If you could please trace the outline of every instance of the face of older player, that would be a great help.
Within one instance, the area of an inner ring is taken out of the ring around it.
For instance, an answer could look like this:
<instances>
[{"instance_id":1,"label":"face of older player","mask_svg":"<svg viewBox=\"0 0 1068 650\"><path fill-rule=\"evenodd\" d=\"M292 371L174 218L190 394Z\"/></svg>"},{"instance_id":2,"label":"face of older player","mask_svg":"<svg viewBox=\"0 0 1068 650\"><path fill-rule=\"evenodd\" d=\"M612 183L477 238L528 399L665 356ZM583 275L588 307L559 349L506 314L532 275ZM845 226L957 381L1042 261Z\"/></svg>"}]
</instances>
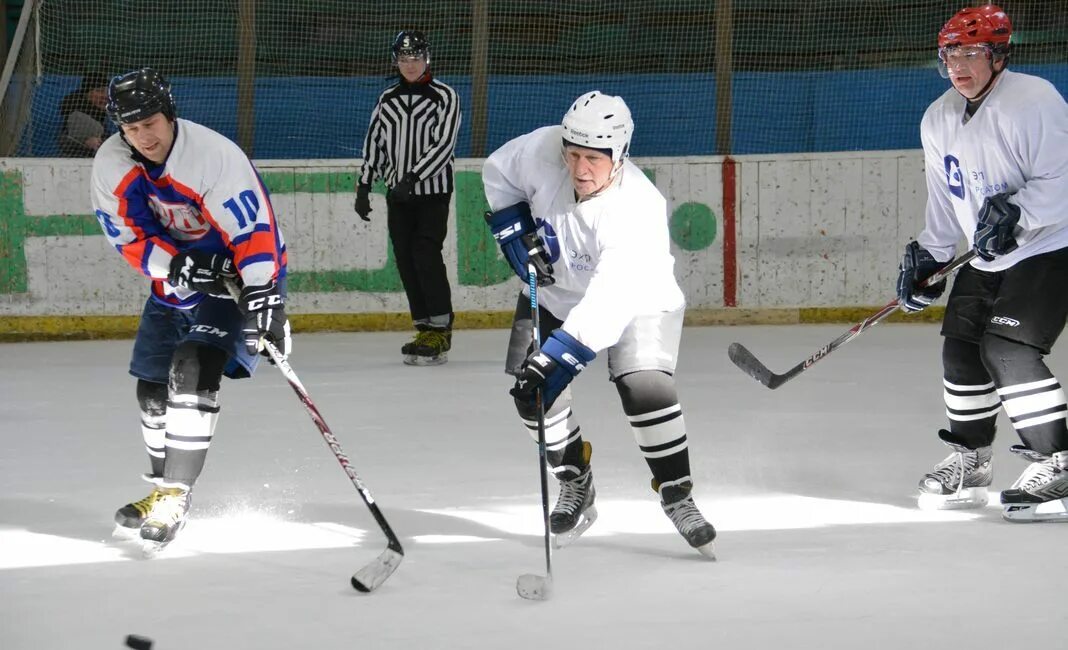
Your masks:
<instances>
[{"instance_id":1,"label":"face of older player","mask_svg":"<svg viewBox=\"0 0 1068 650\"><path fill-rule=\"evenodd\" d=\"M427 66L425 57L421 56L402 56L398 57L397 62L398 69L403 78L409 83L413 83L423 76Z\"/></svg>"},{"instance_id":2,"label":"face of older player","mask_svg":"<svg viewBox=\"0 0 1068 650\"><path fill-rule=\"evenodd\" d=\"M1003 60L994 58L989 47L982 45L967 45L956 47L947 47L941 54L952 84L957 91L968 100L978 100L985 91L989 91L988 84L996 71L1000 71L1005 64Z\"/></svg>"},{"instance_id":3,"label":"face of older player","mask_svg":"<svg viewBox=\"0 0 1068 650\"><path fill-rule=\"evenodd\" d=\"M170 151L174 141L174 131L173 122L162 113L157 113L149 117L139 121L121 125L123 132L127 140L142 156L157 164L163 163Z\"/></svg>"},{"instance_id":4,"label":"face of older player","mask_svg":"<svg viewBox=\"0 0 1068 650\"><path fill-rule=\"evenodd\" d=\"M614 166L611 157L600 151L568 144L564 148L563 155L576 193L581 200L602 191L610 183Z\"/></svg>"}]
</instances>

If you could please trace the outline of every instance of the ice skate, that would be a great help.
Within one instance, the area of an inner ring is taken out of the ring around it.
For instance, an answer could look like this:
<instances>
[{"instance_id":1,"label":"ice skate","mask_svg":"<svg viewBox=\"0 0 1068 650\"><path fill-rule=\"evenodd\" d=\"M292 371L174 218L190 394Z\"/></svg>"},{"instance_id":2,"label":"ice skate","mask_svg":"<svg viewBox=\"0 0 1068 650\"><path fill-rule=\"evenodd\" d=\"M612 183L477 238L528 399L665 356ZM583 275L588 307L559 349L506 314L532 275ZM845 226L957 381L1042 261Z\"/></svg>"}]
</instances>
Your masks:
<instances>
[{"instance_id":1,"label":"ice skate","mask_svg":"<svg viewBox=\"0 0 1068 650\"><path fill-rule=\"evenodd\" d=\"M691 495L692 483L687 477L680 480L659 484L654 480L653 487L659 493L663 510L689 545L707 558L715 560L714 547L715 529L703 516L697 508Z\"/></svg>"},{"instance_id":2,"label":"ice skate","mask_svg":"<svg viewBox=\"0 0 1068 650\"><path fill-rule=\"evenodd\" d=\"M563 465L552 470L560 482L560 489L557 501L550 515L550 530L553 535L553 546L558 549L568 546L584 533L596 521L597 513L594 503L596 494L592 477L592 470L588 462L591 448L588 442L584 442L584 457L588 460L584 470L572 465Z\"/></svg>"},{"instance_id":3,"label":"ice skate","mask_svg":"<svg viewBox=\"0 0 1068 650\"><path fill-rule=\"evenodd\" d=\"M402 347L403 358L405 364L419 366L442 365L448 361L448 352L451 348L451 329L419 325L419 331L411 343Z\"/></svg>"},{"instance_id":4,"label":"ice skate","mask_svg":"<svg viewBox=\"0 0 1068 650\"><path fill-rule=\"evenodd\" d=\"M989 445L974 450L965 446L950 431L940 430L938 436L954 451L920 480L919 487L920 494L918 504L922 510L946 510L980 508L986 506L988 501L988 488L992 481L992 451Z\"/></svg>"},{"instance_id":5,"label":"ice skate","mask_svg":"<svg viewBox=\"0 0 1068 650\"><path fill-rule=\"evenodd\" d=\"M151 509L160 496L160 491L156 484L159 478L149 474L142 475L142 479L154 484L151 492L144 498L127 504L117 510L114 516L115 526L112 536L117 539L130 540L139 538L140 529Z\"/></svg>"},{"instance_id":6,"label":"ice skate","mask_svg":"<svg viewBox=\"0 0 1068 650\"><path fill-rule=\"evenodd\" d=\"M430 326L423 324L416 324L417 331L412 340L402 345L401 350L403 360L406 365L414 365L414 348L417 343L421 341L424 330L428 329Z\"/></svg>"},{"instance_id":7,"label":"ice skate","mask_svg":"<svg viewBox=\"0 0 1068 650\"><path fill-rule=\"evenodd\" d=\"M190 503L190 492L187 485L162 483L159 489L160 494L140 529L143 553L147 557L152 557L161 551L174 540L180 530L184 527Z\"/></svg>"},{"instance_id":8,"label":"ice skate","mask_svg":"<svg viewBox=\"0 0 1068 650\"><path fill-rule=\"evenodd\" d=\"M1003 508L1003 518L1008 521L1022 523L1062 521L1068 521L1068 451L1057 452L1050 456L1046 456L1025 447L1017 445L1010 449L1032 461L1011 488L1001 493L1001 501Z\"/></svg>"}]
</instances>

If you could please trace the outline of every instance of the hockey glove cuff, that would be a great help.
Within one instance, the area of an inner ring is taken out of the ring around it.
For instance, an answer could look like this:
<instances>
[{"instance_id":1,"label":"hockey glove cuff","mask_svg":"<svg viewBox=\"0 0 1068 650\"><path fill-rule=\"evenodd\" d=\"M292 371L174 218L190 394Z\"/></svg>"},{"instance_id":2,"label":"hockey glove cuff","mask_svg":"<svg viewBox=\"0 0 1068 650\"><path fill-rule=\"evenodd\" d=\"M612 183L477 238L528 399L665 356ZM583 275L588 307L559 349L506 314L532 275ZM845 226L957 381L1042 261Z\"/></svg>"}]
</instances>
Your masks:
<instances>
[{"instance_id":1,"label":"hockey glove cuff","mask_svg":"<svg viewBox=\"0 0 1068 650\"><path fill-rule=\"evenodd\" d=\"M201 251L190 251L177 253L172 259L169 270L168 280L171 285L220 298L229 298L230 295L225 284L226 280L235 281L238 276L232 260L226 255L219 253L208 253Z\"/></svg>"},{"instance_id":2,"label":"hockey glove cuff","mask_svg":"<svg viewBox=\"0 0 1068 650\"><path fill-rule=\"evenodd\" d=\"M899 271L897 283L897 295L903 310L910 313L922 311L940 297L945 290L947 282L943 280L932 286L919 288L921 282L946 266L949 262L939 262L915 240L906 245Z\"/></svg>"},{"instance_id":3,"label":"hockey glove cuff","mask_svg":"<svg viewBox=\"0 0 1068 650\"><path fill-rule=\"evenodd\" d=\"M268 353L260 348L260 340L264 339L271 342L283 357L287 356L292 349L292 345L290 325L284 309L284 301L276 281L271 280L267 285L247 286L240 293L239 307L245 315L243 334L247 352L254 355L258 352L269 357Z\"/></svg>"},{"instance_id":4,"label":"hockey glove cuff","mask_svg":"<svg viewBox=\"0 0 1068 650\"><path fill-rule=\"evenodd\" d=\"M541 388L544 409L548 410L569 384L596 356L594 352L562 329L557 329L547 339L540 352L532 353L525 361L510 393L517 401L535 407L536 389Z\"/></svg>"},{"instance_id":5,"label":"hockey glove cuff","mask_svg":"<svg viewBox=\"0 0 1068 650\"><path fill-rule=\"evenodd\" d=\"M529 280L527 263L532 262L536 271L538 285L544 286L553 284L551 258L545 243L537 234L537 227L532 217L528 203L520 202L497 211L485 213L485 218L507 261L519 278L525 281Z\"/></svg>"},{"instance_id":6,"label":"hockey glove cuff","mask_svg":"<svg viewBox=\"0 0 1068 650\"><path fill-rule=\"evenodd\" d=\"M1009 201L1010 195L1003 193L988 197L979 211L977 227L973 239L974 249L981 259L988 262L993 261L996 257L1005 255L1016 249L1018 244L1013 233L1021 216L1021 208Z\"/></svg>"}]
</instances>

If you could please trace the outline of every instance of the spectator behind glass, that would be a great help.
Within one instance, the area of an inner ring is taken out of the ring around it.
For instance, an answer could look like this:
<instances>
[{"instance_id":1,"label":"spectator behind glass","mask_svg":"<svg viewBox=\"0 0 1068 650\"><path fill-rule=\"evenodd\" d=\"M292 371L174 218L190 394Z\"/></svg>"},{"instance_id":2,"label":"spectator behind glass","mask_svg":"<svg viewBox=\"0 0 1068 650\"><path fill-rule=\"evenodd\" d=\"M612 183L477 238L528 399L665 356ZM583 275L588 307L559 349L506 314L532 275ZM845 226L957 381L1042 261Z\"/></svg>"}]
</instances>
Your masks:
<instances>
[{"instance_id":1,"label":"spectator behind glass","mask_svg":"<svg viewBox=\"0 0 1068 650\"><path fill-rule=\"evenodd\" d=\"M61 157L93 157L105 138L107 88L109 79L101 73L91 73L84 76L79 88L65 97L60 104L61 131L58 143Z\"/></svg>"}]
</instances>

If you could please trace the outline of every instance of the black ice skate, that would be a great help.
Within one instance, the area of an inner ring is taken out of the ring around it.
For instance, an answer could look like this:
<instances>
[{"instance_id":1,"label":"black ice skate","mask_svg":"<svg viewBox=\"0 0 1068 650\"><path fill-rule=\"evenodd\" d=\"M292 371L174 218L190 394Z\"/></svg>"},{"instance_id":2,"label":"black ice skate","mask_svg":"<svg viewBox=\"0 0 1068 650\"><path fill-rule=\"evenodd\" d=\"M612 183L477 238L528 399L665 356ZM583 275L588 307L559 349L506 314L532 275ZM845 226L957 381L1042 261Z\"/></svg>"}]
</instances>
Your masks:
<instances>
[{"instance_id":1,"label":"black ice skate","mask_svg":"<svg viewBox=\"0 0 1068 650\"><path fill-rule=\"evenodd\" d=\"M160 496L159 488L155 485L159 478L146 473L142 478L147 481L154 484L152 491L144 498L127 504L118 509L114 516L115 526L113 537L120 539L135 539L139 537L140 529L151 509Z\"/></svg>"},{"instance_id":2,"label":"black ice skate","mask_svg":"<svg viewBox=\"0 0 1068 650\"><path fill-rule=\"evenodd\" d=\"M180 530L184 527L190 503L190 490L186 485L171 483L162 483L159 489L160 494L140 529L143 552L146 557L153 557L174 540Z\"/></svg>"},{"instance_id":3,"label":"black ice skate","mask_svg":"<svg viewBox=\"0 0 1068 650\"><path fill-rule=\"evenodd\" d=\"M553 546L558 549L569 545L579 537L596 521L597 513L594 503L596 494L592 477L592 468L588 464L582 470L572 465L563 465L552 470L560 482L560 489L557 501L550 515L550 530L553 535ZM588 460L591 448L588 442L584 442L584 455Z\"/></svg>"},{"instance_id":4,"label":"black ice skate","mask_svg":"<svg viewBox=\"0 0 1068 650\"><path fill-rule=\"evenodd\" d=\"M403 362L407 365L425 366L434 365L442 365L448 361L448 352L451 348L451 328L439 328L421 324L416 326L419 330L412 342L402 346Z\"/></svg>"},{"instance_id":5,"label":"black ice skate","mask_svg":"<svg viewBox=\"0 0 1068 650\"><path fill-rule=\"evenodd\" d=\"M979 447L973 450L963 445L962 441L946 430L940 430L938 436L954 451L940 463L919 482L920 495L918 505L923 510L943 510L981 508L988 504L988 488L992 481L992 450L990 446Z\"/></svg>"},{"instance_id":6,"label":"black ice skate","mask_svg":"<svg viewBox=\"0 0 1068 650\"><path fill-rule=\"evenodd\" d=\"M653 480L653 487L660 494L662 508L688 544L710 559L715 560L714 547L715 529L703 516L697 508L691 495L692 485L689 476L685 478L660 484Z\"/></svg>"},{"instance_id":7,"label":"black ice skate","mask_svg":"<svg viewBox=\"0 0 1068 650\"><path fill-rule=\"evenodd\" d=\"M1003 518L1009 521L1022 523L1056 521L1068 521L1068 451L1057 452L1049 457L1022 446L1016 445L1010 449L1032 461L1011 488L1001 493L1001 502L1003 506Z\"/></svg>"}]
</instances>

